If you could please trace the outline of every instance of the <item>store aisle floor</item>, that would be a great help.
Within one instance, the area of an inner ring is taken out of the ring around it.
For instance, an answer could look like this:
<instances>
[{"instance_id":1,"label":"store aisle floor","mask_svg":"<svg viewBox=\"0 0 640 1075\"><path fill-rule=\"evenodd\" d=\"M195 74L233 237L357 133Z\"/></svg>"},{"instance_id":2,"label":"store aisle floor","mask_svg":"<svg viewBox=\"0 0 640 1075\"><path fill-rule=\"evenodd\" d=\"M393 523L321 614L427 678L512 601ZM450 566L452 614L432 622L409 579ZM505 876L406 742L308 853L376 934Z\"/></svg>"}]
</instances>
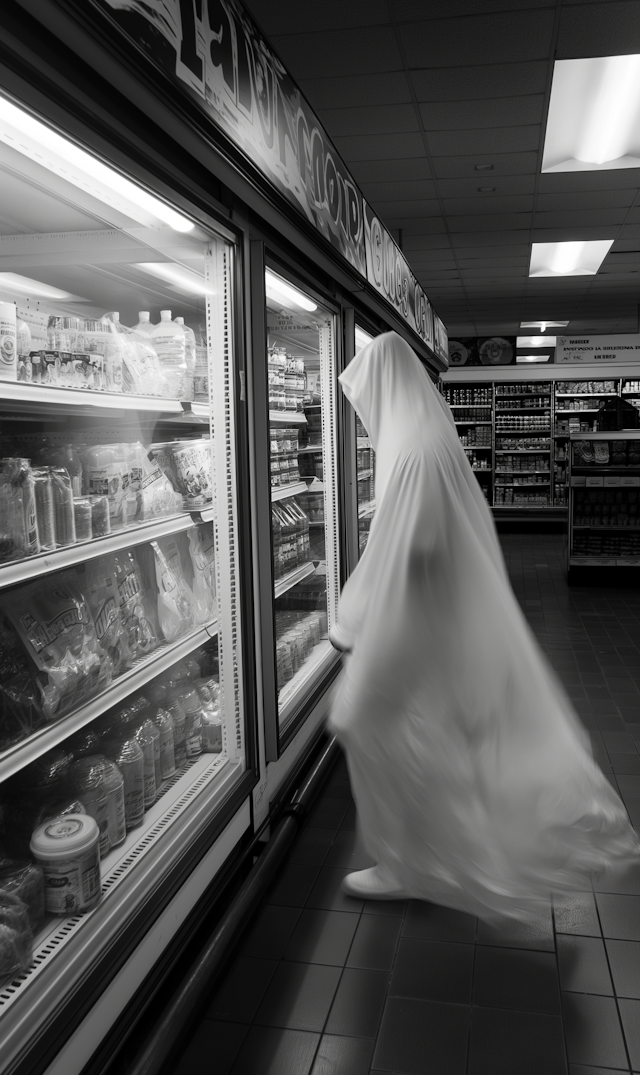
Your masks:
<instances>
[{"instance_id":1,"label":"store aisle floor","mask_svg":"<svg viewBox=\"0 0 640 1075\"><path fill-rule=\"evenodd\" d=\"M346 872L370 864L358 845L355 810L343 761L334 772L224 982L216 992L178 1068L177 1075L373 1075L377 1072L403 1075L601 1075L609 1071L640 1072L640 869L617 885L609 883L579 894L536 929L514 925L495 931L466 915L419 902L361 902L342 896L339 885ZM535 633L554 664L591 735L597 759L622 796L634 823L640 823L640 590L567 587L562 568L563 538L544 535L507 535L502 540L513 585Z\"/></svg>"}]
</instances>

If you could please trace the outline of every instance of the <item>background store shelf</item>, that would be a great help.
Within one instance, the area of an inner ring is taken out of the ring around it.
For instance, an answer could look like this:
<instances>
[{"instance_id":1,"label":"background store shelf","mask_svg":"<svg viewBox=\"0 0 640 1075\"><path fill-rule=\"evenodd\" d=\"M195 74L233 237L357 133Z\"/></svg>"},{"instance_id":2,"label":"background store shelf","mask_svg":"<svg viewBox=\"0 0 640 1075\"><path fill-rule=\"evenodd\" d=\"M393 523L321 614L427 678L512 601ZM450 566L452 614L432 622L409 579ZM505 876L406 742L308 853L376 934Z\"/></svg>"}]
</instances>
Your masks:
<instances>
[{"instance_id":1,"label":"background store shelf","mask_svg":"<svg viewBox=\"0 0 640 1075\"><path fill-rule=\"evenodd\" d=\"M209 508L197 513L185 513L123 529L101 538L94 539L0 565L0 590L19 582L72 566L100 556L154 540L161 537L182 532L201 522L213 521L213 508Z\"/></svg>"},{"instance_id":2,"label":"background store shelf","mask_svg":"<svg viewBox=\"0 0 640 1075\"><path fill-rule=\"evenodd\" d=\"M306 417L303 413L297 412L274 411L270 409L269 414L269 421L272 423L280 423L286 425L302 425L307 423Z\"/></svg>"},{"instance_id":3,"label":"background store shelf","mask_svg":"<svg viewBox=\"0 0 640 1075\"><path fill-rule=\"evenodd\" d=\"M273 502L289 498L307 492L308 487L305 482L297 482L287 485L272 487L271 492L271 498Z\"/></svg>"},{"instance_id":4,"label":"background store shelf","mask_svg":"<svg viewBox=\"0 0 640 1075\"><path fill-rule=\"evenodd\" d=\"M79 709L36 731L27 738L0 753L0 781L5 779L65 740L68 736L86 726L113 706L123 701L163 671L188 655L218 634L218 623L213 621L208 626L202 627L173 643L164 643L151 653L137 661L133 667L113 681L107 689Z\"/></svg>"}]
</instances>

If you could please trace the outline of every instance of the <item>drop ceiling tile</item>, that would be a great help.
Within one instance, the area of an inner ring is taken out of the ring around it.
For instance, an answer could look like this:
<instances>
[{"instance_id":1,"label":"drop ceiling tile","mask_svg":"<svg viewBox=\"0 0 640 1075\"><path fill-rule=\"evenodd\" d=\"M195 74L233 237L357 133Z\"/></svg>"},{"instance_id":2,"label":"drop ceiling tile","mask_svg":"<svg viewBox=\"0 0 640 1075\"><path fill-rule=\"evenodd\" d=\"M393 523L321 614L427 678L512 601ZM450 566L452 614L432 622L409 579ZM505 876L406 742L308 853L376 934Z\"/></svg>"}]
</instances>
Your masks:
<instances>
[{"instance_id":1,"label":"drop ceiling tile","mask_svg":"<svg viewBox=\"0 0 640 1075\"><path fill-rule=\"evenodd\" d=\"M487 158L491 164L491 155L524 153L528 151L537 151L540 143L541 133L540 125L523 125L523 126L487 128L474 130L428 131L427 136L431 154L435 157L449 156L478 155L478 162L482 162L481 158Z\"/></svg>"},{"instance_id":2,"label":"drop ceiling tile","mask_svg":"<svg viewBox=\"0 0 640 1075\"><path fill-rule=\"evenodd\" d=\"M496 259L505 258L525 258L528 266L530 259L530 243L515 243L490 247L485 244L475 246L455 245L455 251L459 264L470 262L474 258L486 259L488 264L495 254Z\"/></svg>"},{"instance_id":3,"label":"drop ceiling tile","mask_svg":"<svg viewBox=\"0 0 640 1075\"><path fill-rule=\"evenodd\" d=\"M640 53L640 6L636 0L618 0L618 2L596 3L580 3L561 9L556 55L557 59Z\"/></svg>"},{"instance_id":4,"label":"drop ceiling tile","mask_svg":"<svg viewBox=\"0 0 640 1075\"><path fill-rule=\"evenodd\" d=\"M370 200L370 203L381 218L385 220L389 218L411 218L441 216L440 204L437 199L423 199L418 200L376 201Z\"/></svg>"},{"instance_id":5,"label":"drop ceiling tile","mask_svg":"<svg viewBox=\"0 0 640 1075\"><path fill-rule=\"evenodd\" d=\"M635 240L640 239L640 226L637 224L629 224L625 223L619 230L616 239L619 240Z\"/></svg>"},{"instance_id":6,"label":"drop ceiling tile","mask_svg":"<svg viewBox=\"0 0 640 1075\"><path fill-rule=\"evenodd\" d=\"M271 35L271 43L294 79L362 74L402 70L403 64L393 36L385 26L364 27L356 29L319 31L309 34Z\"/></svg>"},{"instance_id":7,"label":"drop ceiling tile","mask_svg":"<svg viewBox=\"0 0 640 1075\"><path fill-rule=\"evenodd\" d=\"M631 189L640 190L640 169L615 169L591 172L544 173L539 176L538 190L543 193L585 191L601 191Z\"/></svg>"},{"instance_id":8,"label":"drop ceiling tile","mask_svg":"<svg viewBox=\"0 0 640 1075\"><path fill-rule=\"evenodd\" d=\"M400 134L387 134L381 137L370 135L343 137L338 137L334 139L336 146L346 162L381 159L396 160L403 158L414 158L424 154L424 148L420 133L402 133Z\"/></svg>"},{"instance_id":9,"label":"drop ceiling tile","mask_svg":"<svg viewBox=\"0 0 640 1075\"><path fill-rule=\"evenodd\" d=\"M635 206L630 208L626 217L625 222L626 225L632 225L640 223L640 206Z\"/></svg>"},{"instance_id":10,"label":"drop ceiling tile","mask_svg":"<svg viewBox=\"0 0 640 1075\"><path fill-rule=\"evenodd\" d=\"M451 244L456 248L515 246L525 243L529 243L530 230L516 230L508 232L492 232L488 234L468 232L451 233Z\"/></svg>"},{"instance_id":11,"label":"drop ceiling tile","mask_svg":"<svg viewBox=\"0 0 640 1075\"><path fill-rule=\"evenodd\" d=\"M472 15L485 13L489 7L492 12L524 10L549 7L549 0L484 0L429 0L428 6L423 0L394 0L394 12L398 21L412 21L416 19L421 19Z\"/></svg>"},{"instance_id":12,"label":"drop ceiling tile","mask_svg":"<svg viewBox=\"0 0 640 1075\"><path fill-rule=\"evenodd\" d=\"M401 71L370 74L337 76L330 78L301 78L300 85L312 106L317 110L336 108L347 106L354 107L370 105L393 105L410 103L412 98L405 74Z\"/></svg>"},{"instance_id":13,"label":"drop ceiling tile","mask_svg":"<svg viewBox=\"0 0 640 1075\"><path fill-rule=\"evenodd\" d=\"M412 132L419 130L419 124L413 105L402 104L400 105L372 105L356 107L342 107L325 109L320 112L320 118L333 140L340 136L363 135L372 135L377 138L388 134Z\"/></svg>"},{"instance_id":14,"label":"drop ceiling tile","mask_svg":"<svg viewBox=\"0 0 640 1075\"><path fill-rule=\"evenodd\" d=\"M578 211L548 212L535 212L535 229L550 228L569 228L581 231L583 228L606 227L610 229L609 238L615 238L617 229L624 221L629 211L625 208L610 208L593 210L582 209Z\"/></svg>"},{"instance_id":15,"label":"drop ceiling tile","mask_svg":"<svg viewBox=\"0 0 640 1075\"><path fill-rule=\"evenodd\" d=\"M430 234L422 232L414 223L403 230L403 247L405 251L411 251L417 249L429 250L446 249L450 249L450 244L447 236Z\"/></svg>"},{"instance_id":16,"label":"drop ceiling tile","mask_svg":"<svg viewBox=\"0 0 640 1075\"><path fill-rule=\"evenodd\" d=\"M474 172L472 177L456 179L438 179L438 190L442 198L487 198L491 196L486 194L481 195L478 188L482 186L496 186L496 193L491 197L505 197L529 194L533 194L535 186L535 178L533 174L519 176L495 176L492 172L483 178L483 173Z\"/></svg>"},{"instance_id":17,"label":"drop ceiling tile","mask_svg":"<svg viewBox=\"0 0 640 1075\"><path fill-rule=\"evenodd\" d=\"M514 63L547 58L550 48L554 17L553 9L473 15L462 18L449 18L405 23L400 26L400 35L409 67L457 67L477 64L479 59L484 64L501 64L507 56Z\"/></svg>"},{"instance_id":18,"label":"drop ceiling tile","mask_svg":"<svg viewBox=\"0 0 640 1075\"><path fill-rule=\"evenodd\" d=\"M446 69L418 69L423 66L419 64L409 73L419 102L449 102L518 95L539 94L545 92L548 68L548 60L525 63L509 63L499 62L486 66L478 66L481 56L476 56L469 66Z\"/></svg>"},{"instance_id":19,"label":"drop ceiling tile","mask_svg":"<svg viewBox=\"0 0 640 1075\"><path fill-rule=\"evenodd\" d=\"M612 239L617 238L621 229L617 226L610 226L591 227L583 226L569 226L550 228L535 227L531 237L531 242L547 242Z\"/></svg>"},{"instance_id":20,"label":"drop ceiling tile","mask_svg":"<svg viewBox=\"0 0 640 1075\"><path fill-rule=\"evenodd\" d=\"M623 189L621 190L597 191L576 191L564 193L538 193L536 200L536 207L537 211L560 212L571 212L579 210L600 210L631 206L637 194L637 189Z\"/></svg>"},{"instance_id":21,"label":"drop ceiling tile","mask_svg":"<svg viewBox=\"0 0 640 1075\"><path fill-rule=\"evenodd\" d=\"M323 4L302 4L297 0L280 0L276 3L271 0L244 0L244 5L253 15L268 36L316 32L329 29L364 26L389 23L389 15L385 0L323 0Z\"/></svg>"},{"instance_id":22,"label":"drop ceiling tile","mask_svg":"<svg viewBox=\"0 0 640 1075\"><path fill-rule=\"evenodd\" d=\"M533 195L527 196L502 196L498 194L481 193L477 192L473 198L444 198L442 203L445 213L455 215L467 214L480 215L497 215L521 212L532 212L534 205Z\"/></svg>"},{"instance_id":23,"label":"drop ceiling tile","mask_svg":"<svg viewBox=\"0 0 640 1075\"><path fill-rule=\"evenodd\" d=\"M382 217L383 222L390 231L402 229L403 235L403 245L404 243L404 234L406 229L417 222L420 228L422 234L440 234L446 232L446 224L442 217L433 216L416 218L408 217Z\"/></svg>"},{"instance_id":24,"label":"drop ceiling tile","mask_svg":"<svg viewBox=\"0 0 640 1075\"><path fill-rule=\"evenodd\" d=\"M420 104L420 109L425 129L429 131L442 131L504 127L529 124L540 124L542 119L544 95L533 95L450 102L432 102Z\"/></svg>"},{"instance_id":25,"label":"drop ceiling tile","mask_svg":"<svg viewBox=\"0 0 640 1075\"><path fill-rule=\"evenodd\" d=\"M403 159L349 161L349 167L357 183L376 182L389 182L429 178L431 174L428 159L423 155L423 148L421 145L421 156L413 158Z\"/></svg>"},{"instance_id":26,"label":"drop ceiling tile","mask_svg":"<svg viewBox=\"0 0 640 1075\"><path fill-rule=\"evenodd\" d=\"M536 173L538 154L534 152L501 154L497 153L483 152L465 156L454 155L438 157L433 160L434 175L438 178L471 178L478 179L478 185L494 185L495 178L504 175L522 175ZM480 164L492 164L492 170L478 172L475 167Z\"/></svg>"},{"instance_id":27,"label":"drop ceiling tile","mask_svg":"<svg viewBox=\"0 0 640 1075\"><path fill-rule=\"evenodd\" d=\"M533 213L507 213L492 215L447 215L447 221L450 233L471 232L488 232L499 231L503 233L519 229L530 228L532 220Z\"/></svg>"},{"instance_id":28,"label":"drop ceiling tile","mask_svg":"<svg viewBox=\"0 0 640 1075\"><path fill-rule=\"evenodd\" d=\"M372 204L402 200L412 201L422 199L435 199L436 193L435 184L430 180L423 179L404 182L361 182L360 187L365 198Z\"/></svg>"},{"instance_id":29,"label":"drop ceiling tile","mask_svg":"<svg viewBox=\"0 0 640 1075\"><path fill-rule=\"evenodd\" d=\"M625 269L635 271L640 268L640 250L630 251L619 251L616 243L614 246L610 251L605 259L605 263L611 266L618 266L623 270Z\"/></svg>"},{"instance_id":30,"label":"drop ceiling tile","mask_svg":"<svg viewBox=\"0 0 640 1075\"><path fill-rule=\"evenodd\" d=\"M471 268L466 266L461 266L459 272L460 276L465 282L490 281L504 280L507 281L519 280L528 278L528 265L523 265L519 266L515 266Z\"/></svg>"}]
</instances>

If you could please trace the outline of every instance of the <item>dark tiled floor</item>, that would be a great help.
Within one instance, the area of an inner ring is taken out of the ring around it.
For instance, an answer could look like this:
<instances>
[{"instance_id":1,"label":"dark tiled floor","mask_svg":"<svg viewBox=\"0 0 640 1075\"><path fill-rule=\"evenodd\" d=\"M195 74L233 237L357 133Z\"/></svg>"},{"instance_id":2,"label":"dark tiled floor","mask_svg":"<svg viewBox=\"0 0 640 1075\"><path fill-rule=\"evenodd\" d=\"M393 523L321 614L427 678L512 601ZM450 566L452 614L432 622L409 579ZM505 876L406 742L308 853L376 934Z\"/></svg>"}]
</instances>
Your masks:
<instances>
[{"instance_id":1,"label":"dark tiled floor","mask_svg":"<svg viewBox=\"0 0 640 1075\"><path fill-rule=\"evenodd\" d=\"M420 902L365 903L343 897L339 886L345 872L368 865L355 833L355 816L345 764L335 770L227 976L213 997L175 1075L360 1075L611 1075L615 1072L640 1072L640 869L616 884L605 882L592 891L575 894L535 927L509 926L496 931L466 915ZM622 795L634 823L640 823L640 590L567 587L562 566L561 537L508 535L502 539L512 582L537 639L562 679L592 739L598 761Z\"/></svg>"}]
</instances>

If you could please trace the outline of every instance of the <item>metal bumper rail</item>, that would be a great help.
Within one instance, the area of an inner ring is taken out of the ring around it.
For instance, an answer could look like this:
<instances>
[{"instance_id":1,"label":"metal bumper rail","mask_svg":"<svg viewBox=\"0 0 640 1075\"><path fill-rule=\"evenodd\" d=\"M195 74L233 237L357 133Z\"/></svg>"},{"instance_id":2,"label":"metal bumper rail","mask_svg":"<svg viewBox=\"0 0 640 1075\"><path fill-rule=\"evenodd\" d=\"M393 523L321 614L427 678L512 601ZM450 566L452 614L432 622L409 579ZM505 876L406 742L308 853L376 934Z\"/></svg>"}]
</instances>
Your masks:
<instances>
[{"instance_id":1,"label":"metal bumper rail","mask_svg":"<svg viewBox=\"0 0 640 1075\"><path fill-rule=\"evenodd\" d=\"M336 741L333 737L324 748L301 785L278 815L272 835L236 896L202 950L201 954L177 988L170 1002L161 1013L153 1029L144 1041L127 1070L126 1075L158 1075L165 1070L181 1040L202 1009L216 981L226 968L227 962L242 935L250 924L254 913L273 881L316 796L341 753Z\"/></svg>"}]
</instances>

